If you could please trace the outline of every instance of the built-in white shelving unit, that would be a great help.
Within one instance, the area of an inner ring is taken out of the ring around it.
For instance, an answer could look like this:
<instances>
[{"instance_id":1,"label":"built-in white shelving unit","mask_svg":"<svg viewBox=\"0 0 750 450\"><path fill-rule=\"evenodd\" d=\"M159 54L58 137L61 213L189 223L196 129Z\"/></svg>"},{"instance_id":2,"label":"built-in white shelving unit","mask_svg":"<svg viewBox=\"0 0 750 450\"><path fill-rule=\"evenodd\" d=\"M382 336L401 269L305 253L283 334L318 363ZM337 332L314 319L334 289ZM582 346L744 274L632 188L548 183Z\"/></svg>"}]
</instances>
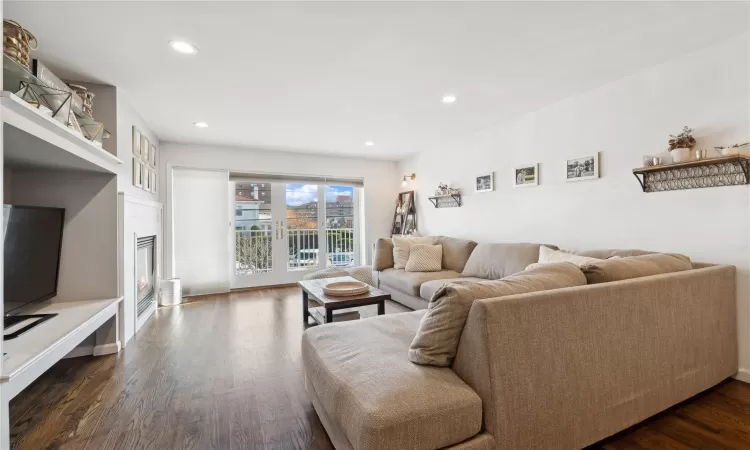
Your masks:
<instances>
[{"instance_id":1,"label":"built-in white shelving unit","mask_svg":"<svg viewBox=\"0 0 750 450\"><path fill-rule=\"evenodd\" d=\"M118 275L118 204L117 177L121 172L122 162L113 154L69 129L10 92L4 91L0 94L0 117L2 121L3 163L3 193L4 203L34 206L62 207L66 209L56 298L30 306L22 313L53 313L57 315L16 338L3 342L2 349L6 354L0 373L0 450L9 449L9 429L8 402L54 364L74 350L90 349L88 354L99 355L119 352L121 344L119 326L123 298L119 296Z\"/></svg>"},{"instance_id":2,"label":"built-in white shelving unit","mask_svg":"<svg viewBox=\"0 0 750 450\"><path fill-rule=\"evenodd\" d=\"M80 135L75 134L57 120L42 114L34 107L10 92L3 91L0 98L2 118L4 125L4 159L7 167L16 168L37 168L87 171L116 174L122 162L115 156Z\"/></svg>"}]
</instances>

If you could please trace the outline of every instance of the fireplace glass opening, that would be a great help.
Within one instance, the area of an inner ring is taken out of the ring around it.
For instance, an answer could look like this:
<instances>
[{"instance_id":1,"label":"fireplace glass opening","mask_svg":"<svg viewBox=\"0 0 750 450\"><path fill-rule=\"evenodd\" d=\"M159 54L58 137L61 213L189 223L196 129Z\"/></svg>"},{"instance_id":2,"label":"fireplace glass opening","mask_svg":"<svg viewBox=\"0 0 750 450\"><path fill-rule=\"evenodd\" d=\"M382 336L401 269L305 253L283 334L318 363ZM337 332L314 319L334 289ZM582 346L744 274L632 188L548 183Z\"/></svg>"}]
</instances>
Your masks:
<instances>
[{"instance_id":1,"label":"fireplace glass opening","mask_svg":"<svg viewBox=\"0 0 750 450\"><path fill-rule=\"evenodd\" d=\"M155 236L150 236L137 239L136 265L136 283L137 315L140 316L155 300L155 250Z\"/></svg>"}]
</instances>

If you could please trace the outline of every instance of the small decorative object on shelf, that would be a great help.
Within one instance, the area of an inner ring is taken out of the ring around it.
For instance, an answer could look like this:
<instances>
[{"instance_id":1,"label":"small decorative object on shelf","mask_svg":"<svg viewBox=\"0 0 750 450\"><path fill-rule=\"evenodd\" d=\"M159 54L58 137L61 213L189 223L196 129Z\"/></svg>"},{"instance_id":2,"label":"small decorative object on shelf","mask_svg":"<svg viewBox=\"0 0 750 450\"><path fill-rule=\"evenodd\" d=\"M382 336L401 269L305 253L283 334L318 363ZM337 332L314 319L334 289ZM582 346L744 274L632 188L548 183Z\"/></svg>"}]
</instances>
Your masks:
<instances>
[{"instance_id":1,"label":"small decorative object on shelf","mask_svg":"<svg viewBox=\"0 0 750 450\"><path fill-rule=\"evenodd\" d=\"M19 64L30 70L30 51L37 49L38 43L34 35L24 28L18 23L12 20L5 19L3 23L3 50L6 55Z\"/></svg>"},{"instance_id":2,"label":"small decorative object on shelf","mask_svg":"<svg viewBox=\"0 0 750 450\"><path fill-rule=\"evenodd\" d=\"M441 182L440 182L438 186L435 190L435 196L439 196L448 195L450 192L448 185Z\"/></svg>"},{"instance_id":3,"label":"small decorative object on shelf","mask_svg":"<svg viewBox=\"0 0 750 450\"><path fill-rule=\"evenodd\" d=\"M82 111L83 115L93 116L93 99L95 96L95 94L91 92L85 87L80 85L74 84L69 84L69 87L82 98Z\"/></svg>"},{"instance_id":4,"label":"small decorative object on shelf","mask_svg":"<svg viewBox=\"0 0 750 450\"><path fill-rule=\"evenodd\" d=\"M708 152L704 149L700 149L702 150L695 150L695 160L699 160L706 159L707 153Z\"/></svg>"},{"instance_id":5,"label":"small decorative object on shelf","mask_svg":"<svg viewBox=\"0 0 750 450\"><path fill-rule=\"evenodd\" d=\"M750 157L736 155L734 156L727 156L652 167L645 167L633 170L633 174L638 180L644 192L655 192L710 187L745 185L750 183L750 174L749 169Z\"/></svg>"},{"instance_id":6,"label":"small decorative object on shelf","mask_svg":"<svg viewBox=\"0 0 750 450\"><path fill-rule=\"evenodd\" d=\"M658 166L662 164L662 158L660 157L653 157L652 164L647 164L644 166Z\"/></svg>"},{"instance_id":7,"label":"small decorative object on shelf","mask_svg":"<svg viewBox=\"0 0 750 450\"><path fill-rule=\"evenodd\" d=\"M739 155L740 153L740 149L750 144L750 142L746 142L741 144L735 144L731 146L727 147L713 147L719 152L720 152L722 156L726 156Z\"/></svg>"},{"instance_id":8,"label":"small decorative object on shelf","mask_svg":"<svg viewBox=\"0 0 750 450\"><path fill-rule=\"evenodd\" d=\"M642 158L644 167L649 167L654 165L655 164L654 159L655 161L655 157L649 156L643 156Z\"/></svg>"},{"instance_id":9,"label":"small decorative object on shelf","mask_svg":"<svg viewBox=\"0 0 750 450\"><path fill-rule=\"evenodd\" d=\"M696 139L690 134L694 131L686 125L678 135L670 135L669 146L669 150L675 164L676 163L685 162L690 160L690 151L696 144Z\"/></svg>"}]
</instances>

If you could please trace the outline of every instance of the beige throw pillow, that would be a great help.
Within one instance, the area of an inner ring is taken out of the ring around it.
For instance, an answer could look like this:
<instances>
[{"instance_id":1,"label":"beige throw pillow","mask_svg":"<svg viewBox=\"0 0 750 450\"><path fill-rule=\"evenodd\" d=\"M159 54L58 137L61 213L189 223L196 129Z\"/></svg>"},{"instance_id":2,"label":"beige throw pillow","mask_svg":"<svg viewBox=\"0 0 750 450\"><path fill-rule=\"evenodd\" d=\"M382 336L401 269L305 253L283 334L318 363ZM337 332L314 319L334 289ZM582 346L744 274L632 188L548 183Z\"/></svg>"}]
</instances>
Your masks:
<instances>
[{"instance_id":1,"label":"beige throw pillow","mask_svg":"<svg viewBox=\"0 0 750 450\"><path fill-rule=\"evenodd\" d=\"M576 264L564 262L546 264L534 269L514 274L499 280L477 282L465 281L451 282L445 285L434 294L429 304L427 312L421 321L417 333L410 346L408 353L409 360L418 364L438 366L450 366L455 358L459 340L474 300L500 297L517 294L575 286L586 285L586 278Z\"/></svg>"},{"instance_id":2,"label":"beige throw pillow","mask_svg":"<svg viewBox=\"0 0 750 450\"><path fill-rule=\"evenodd\" d=\"M687 256L675 254L663 254L656 253L638 256L613 258L583 265L581 268L590 284L609 282L688 270L692 269L692 264Z\"/></svg>"},{"instance_id":3,"label":"beige throw pillow","mask_svg":"<svg viewBox=\"0 0 750 450\"><path fill-rule=\"evenodd\" d=\"M437 272L441 270L442 250L442 245L415 244L411 247L408 261L405 267L406 272Z\"/></svg>"},{"instance_id":4,"label":"beige throw pillow","mask_svg":"<svg viewBox=\"0 0 750 450\"><path fill-rule=\"evenodd\" d=\"M409 256L411 246L417 244L434 244L434 237L421 237L399 236L395 236L392 238L393 246L393 258L394 262L393 269L405 269Z\"/></svg>"},{"instance_id":5,"label":"beige throw pillow","mask_svg":"<svg viewBox=\"0 0 750 450\"><path fill-rule=\"evenodd\" d=\"M601 259L577 255L562 251L555 250L545 246L540 246L538 262L530 265L526 267L527 270L535 268L543 264L547 264L557 262L570 262L579 266L589 263L594 263L600 261Z\"/></svg>"}]
</instances>

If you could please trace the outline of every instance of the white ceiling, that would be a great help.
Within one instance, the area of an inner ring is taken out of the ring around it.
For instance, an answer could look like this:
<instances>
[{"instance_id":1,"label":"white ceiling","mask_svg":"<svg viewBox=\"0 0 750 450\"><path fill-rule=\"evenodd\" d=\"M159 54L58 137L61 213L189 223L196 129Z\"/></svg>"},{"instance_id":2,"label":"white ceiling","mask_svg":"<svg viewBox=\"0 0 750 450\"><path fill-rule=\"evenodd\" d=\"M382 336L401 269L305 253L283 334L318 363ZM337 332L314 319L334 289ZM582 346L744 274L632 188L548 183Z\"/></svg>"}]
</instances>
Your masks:
<instances>
[{"instance_id":1,"label":"white ceiling","mask_svg":"<svg viewBox=\"0 0 750 450\"><path fill-rule=\"evenodd\" d=\"M345 154L382 159L397 159L445 145L460 150L462 141L472 133L740 33L748 29L748 3L693 2L410 2L173 2L4 2L4 15L25 25L41 42L35 54L65 78L116 85L125 90L130 101L161 140L307 152ZM201 49L197 56L174 54L168 40L185 39ZM444 93L455 93L460 99L450 107L439 102ZM192 122L207 121L209 129L196 129ZM375 147L365 147L366 140L375 141Z\"/></svg>"}]
</instances>

